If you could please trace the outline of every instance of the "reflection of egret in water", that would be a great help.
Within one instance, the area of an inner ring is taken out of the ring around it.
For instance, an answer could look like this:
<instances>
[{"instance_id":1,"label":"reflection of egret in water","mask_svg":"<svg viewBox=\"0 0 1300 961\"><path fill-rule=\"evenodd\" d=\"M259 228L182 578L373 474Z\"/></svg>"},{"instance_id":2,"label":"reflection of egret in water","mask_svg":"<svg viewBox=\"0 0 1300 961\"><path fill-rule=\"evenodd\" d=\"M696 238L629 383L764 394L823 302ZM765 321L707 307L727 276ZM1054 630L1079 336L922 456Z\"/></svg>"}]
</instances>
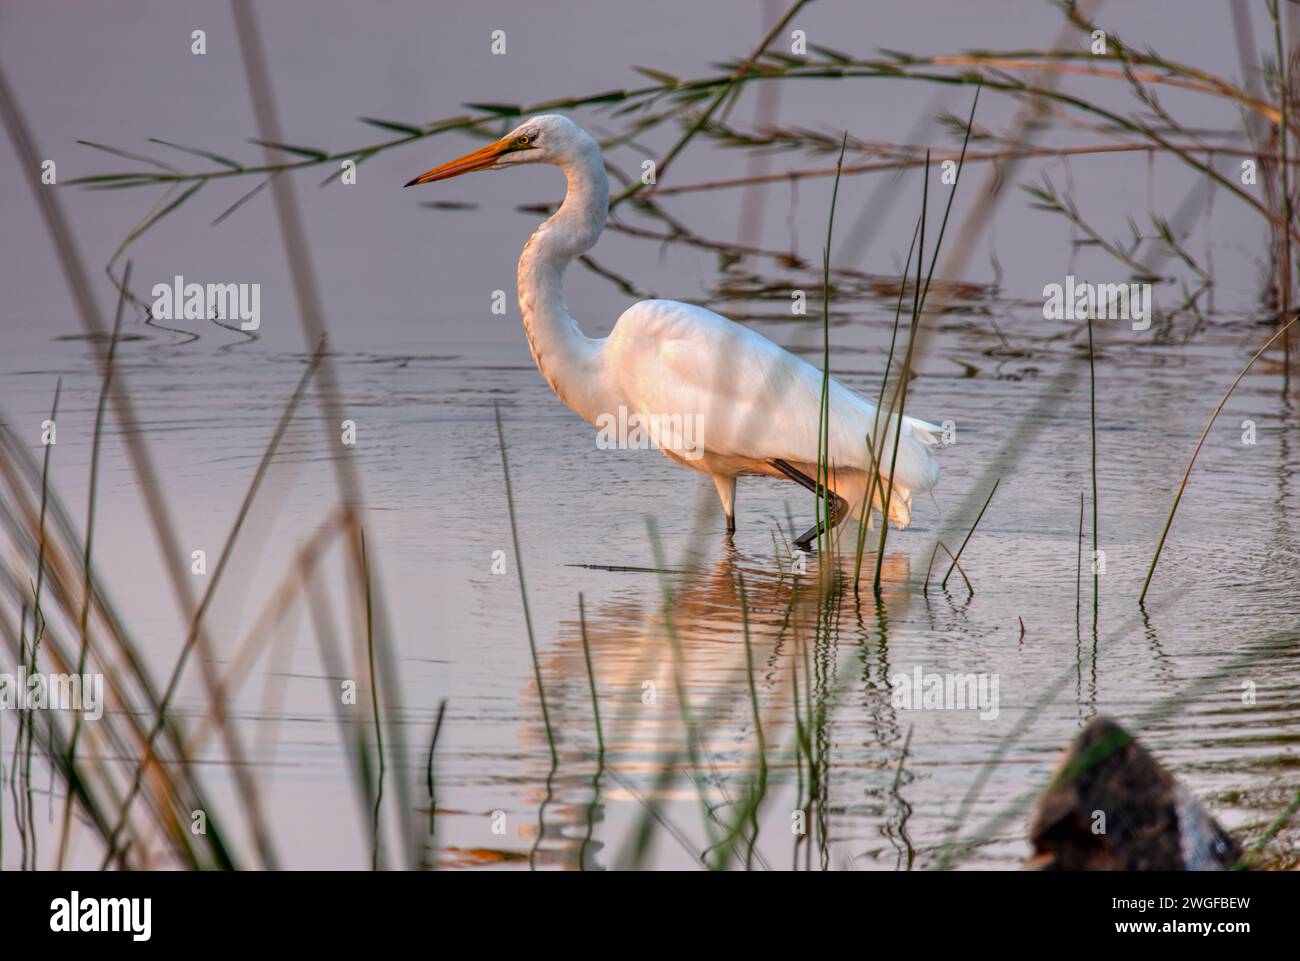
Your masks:
<instances>
[{"instance_id":1,"label":"reflection of egret in water","mask_svg":"<svg viewBox=\"0 0 1300 961\"><path fill-rule=\"evenodd\" d=\"M660 845L678 841L672 856L695 863L785 866L786 844L792 841L796 867L830 867L830 838L843 838L833 819L874 820L902 865L912 857L904 826L909 809L899 794L910 778L897 776L905 734L890 703L887 652L890 621L906 614L915 596L907 587L910 563L903 554L885 557L881 602L851 590L852 556L839 556L837 585L824 592L813 560L802 576L768 558L741 555L731 545L711 566L672 570L609 571L610 589L603 601L586 604L585 617L566 621L557 640L540 651L540 673L561 758L551 777L546 732L538 714L521 732L527 755L542 763L526 803L536 806L534 863L596 869L606 846L613 848L606 864L628 867L642 863L638 845L643 831ZM598 737L583 638L584 626L599 699L600 725ZM747 610L756 719L751 701L743 613ZM752 810L761 768L768 788L766 802ZM678 691L685 696L694 742L689 739ZM768 750L763 758L758 750L760 727ZM802 819L804 832L792 833L795 819Z\"/></svg>"}]
</instances>

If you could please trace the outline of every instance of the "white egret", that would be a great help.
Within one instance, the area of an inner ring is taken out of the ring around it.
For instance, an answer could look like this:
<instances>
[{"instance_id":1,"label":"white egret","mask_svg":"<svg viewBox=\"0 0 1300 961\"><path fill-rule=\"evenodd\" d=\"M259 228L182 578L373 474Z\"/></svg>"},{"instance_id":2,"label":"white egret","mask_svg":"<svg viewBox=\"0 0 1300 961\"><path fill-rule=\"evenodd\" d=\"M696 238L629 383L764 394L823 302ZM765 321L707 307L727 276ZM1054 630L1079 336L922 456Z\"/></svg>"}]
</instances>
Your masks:
<instances>
[{"instance_id":1,"label":"white egret","mask_svg":"<svg viewBox=\"0 0 1300 961\"><path fill-rule=\"evenodd\" d=\"M726 514L728 531L735 531L735 483L741 474L785 477L824 497L817 482L822 371L759 334L702 307L666 300L644 300L627 309L605 339L585 337L567 309L562 289L562 274L569 264L594 246L607 223L609 186L600 146L591 136L563 115L542 115L525 122L503 138L411 180L406 186L430 183L478 170L497 170L536 162L560 166L568 180L564 203L531 236L518 260L518 299L534 362L556 394L589 424L598 425L621 415L635 415L653 444L674 461L712 476ZM828 462L833 525L860 515L873 465L867 438L878 455L881 482L871 485L873 508L880 511L892 473L892 495L888 496L889 519L899 528L909 524L912 493L934 488L940 468L927 449L936 443L938 427L910 417L903 418L895 463L893 430L876 424L876 406L831 378L829 386ZM823 529L820 522L796 540L805 550ZM688 445L682 443L681 424L696 424L699 435Z\"/></svg>"}]
</instances>

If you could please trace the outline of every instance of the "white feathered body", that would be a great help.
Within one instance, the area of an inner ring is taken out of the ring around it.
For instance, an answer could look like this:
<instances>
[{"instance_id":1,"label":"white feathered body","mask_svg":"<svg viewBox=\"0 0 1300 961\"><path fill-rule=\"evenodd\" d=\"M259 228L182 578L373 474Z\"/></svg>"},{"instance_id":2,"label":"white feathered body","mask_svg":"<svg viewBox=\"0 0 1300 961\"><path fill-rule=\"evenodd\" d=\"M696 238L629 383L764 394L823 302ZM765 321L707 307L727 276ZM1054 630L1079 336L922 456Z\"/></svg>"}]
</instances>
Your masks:
<instances>
[{"instance_id":1,"label":"white feathered body","mask_svg":"<svg viewBox=\"0 0 1300 961\"><path fill-rule=\"evenodd\" d=\"M813 479L818 476L818 429L823 374L819 369L748 328L701 307L665 300L640 301L622 314L603 347L604 364L611 382L629 411L647 418L697 415L703 456L691 459L664 447L664 452L675 461L715 477L732 478L742 475L785 476L769 462L779 458ZM871 465L870 438L887 479L893 457L893 431L876 422L877 406L830 378L828 456L831 472L830 487L850 504L852 517L860 516ZM890 519L899 527L909 524L912 492L930 490L937 483L940 467L927 449L936 443L936 426L905 416L894 469L894 491L889 500ZM872 507L881 509L883 491L877 483Z\"/></svg>"}]
</instances>

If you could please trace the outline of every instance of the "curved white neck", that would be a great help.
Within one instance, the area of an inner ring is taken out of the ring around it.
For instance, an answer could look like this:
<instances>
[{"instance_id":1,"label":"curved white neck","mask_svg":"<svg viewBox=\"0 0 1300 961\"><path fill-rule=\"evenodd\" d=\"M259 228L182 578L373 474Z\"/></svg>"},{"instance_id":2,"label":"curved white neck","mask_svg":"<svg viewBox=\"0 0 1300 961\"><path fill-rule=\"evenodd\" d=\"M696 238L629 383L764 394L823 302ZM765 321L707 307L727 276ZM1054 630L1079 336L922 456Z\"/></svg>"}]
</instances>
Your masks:
<instances>
[{"instance_id":1,"label":"curved white neck","mask_svg":"<svg viewBox=\"0 0 1300 961\"><path fill-rule=\"evenodd\" d=\"M562 289L562 274L566 267L595 244L606 224L609 201L609 185L598 144L584 134L580 147L561 166L567 178L566 198L557 212L537 228L523 250L518 265L517 281L520 309L535 364L558 396L590 424L603 409L600 349L604 341L585 337L567 310Z\"/></svg>"}]
</instances>

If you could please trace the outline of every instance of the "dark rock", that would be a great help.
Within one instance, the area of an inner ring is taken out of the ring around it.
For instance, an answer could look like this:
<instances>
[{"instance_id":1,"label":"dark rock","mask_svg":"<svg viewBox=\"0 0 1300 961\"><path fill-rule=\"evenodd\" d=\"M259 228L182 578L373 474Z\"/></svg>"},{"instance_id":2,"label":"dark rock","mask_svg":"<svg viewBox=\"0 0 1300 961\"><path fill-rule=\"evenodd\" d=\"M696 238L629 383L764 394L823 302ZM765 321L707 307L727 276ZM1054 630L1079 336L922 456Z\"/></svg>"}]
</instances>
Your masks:
<instances>
[{"instance_id":1,"label":"dark rock","mask_svg":"<svg viewBox=\"0 0 1300 961\"><path fill-rule=\"evenodd\" d=\"M1235 864L1241 857L1240 847L1190 793L1177 782L1142 745L1114 721L1097 717L1085 727L1065 753L1035 813L1028 835L1035 851L1025 867L1048 870L1223 870Z\"/></svg>"}]
</instances>

